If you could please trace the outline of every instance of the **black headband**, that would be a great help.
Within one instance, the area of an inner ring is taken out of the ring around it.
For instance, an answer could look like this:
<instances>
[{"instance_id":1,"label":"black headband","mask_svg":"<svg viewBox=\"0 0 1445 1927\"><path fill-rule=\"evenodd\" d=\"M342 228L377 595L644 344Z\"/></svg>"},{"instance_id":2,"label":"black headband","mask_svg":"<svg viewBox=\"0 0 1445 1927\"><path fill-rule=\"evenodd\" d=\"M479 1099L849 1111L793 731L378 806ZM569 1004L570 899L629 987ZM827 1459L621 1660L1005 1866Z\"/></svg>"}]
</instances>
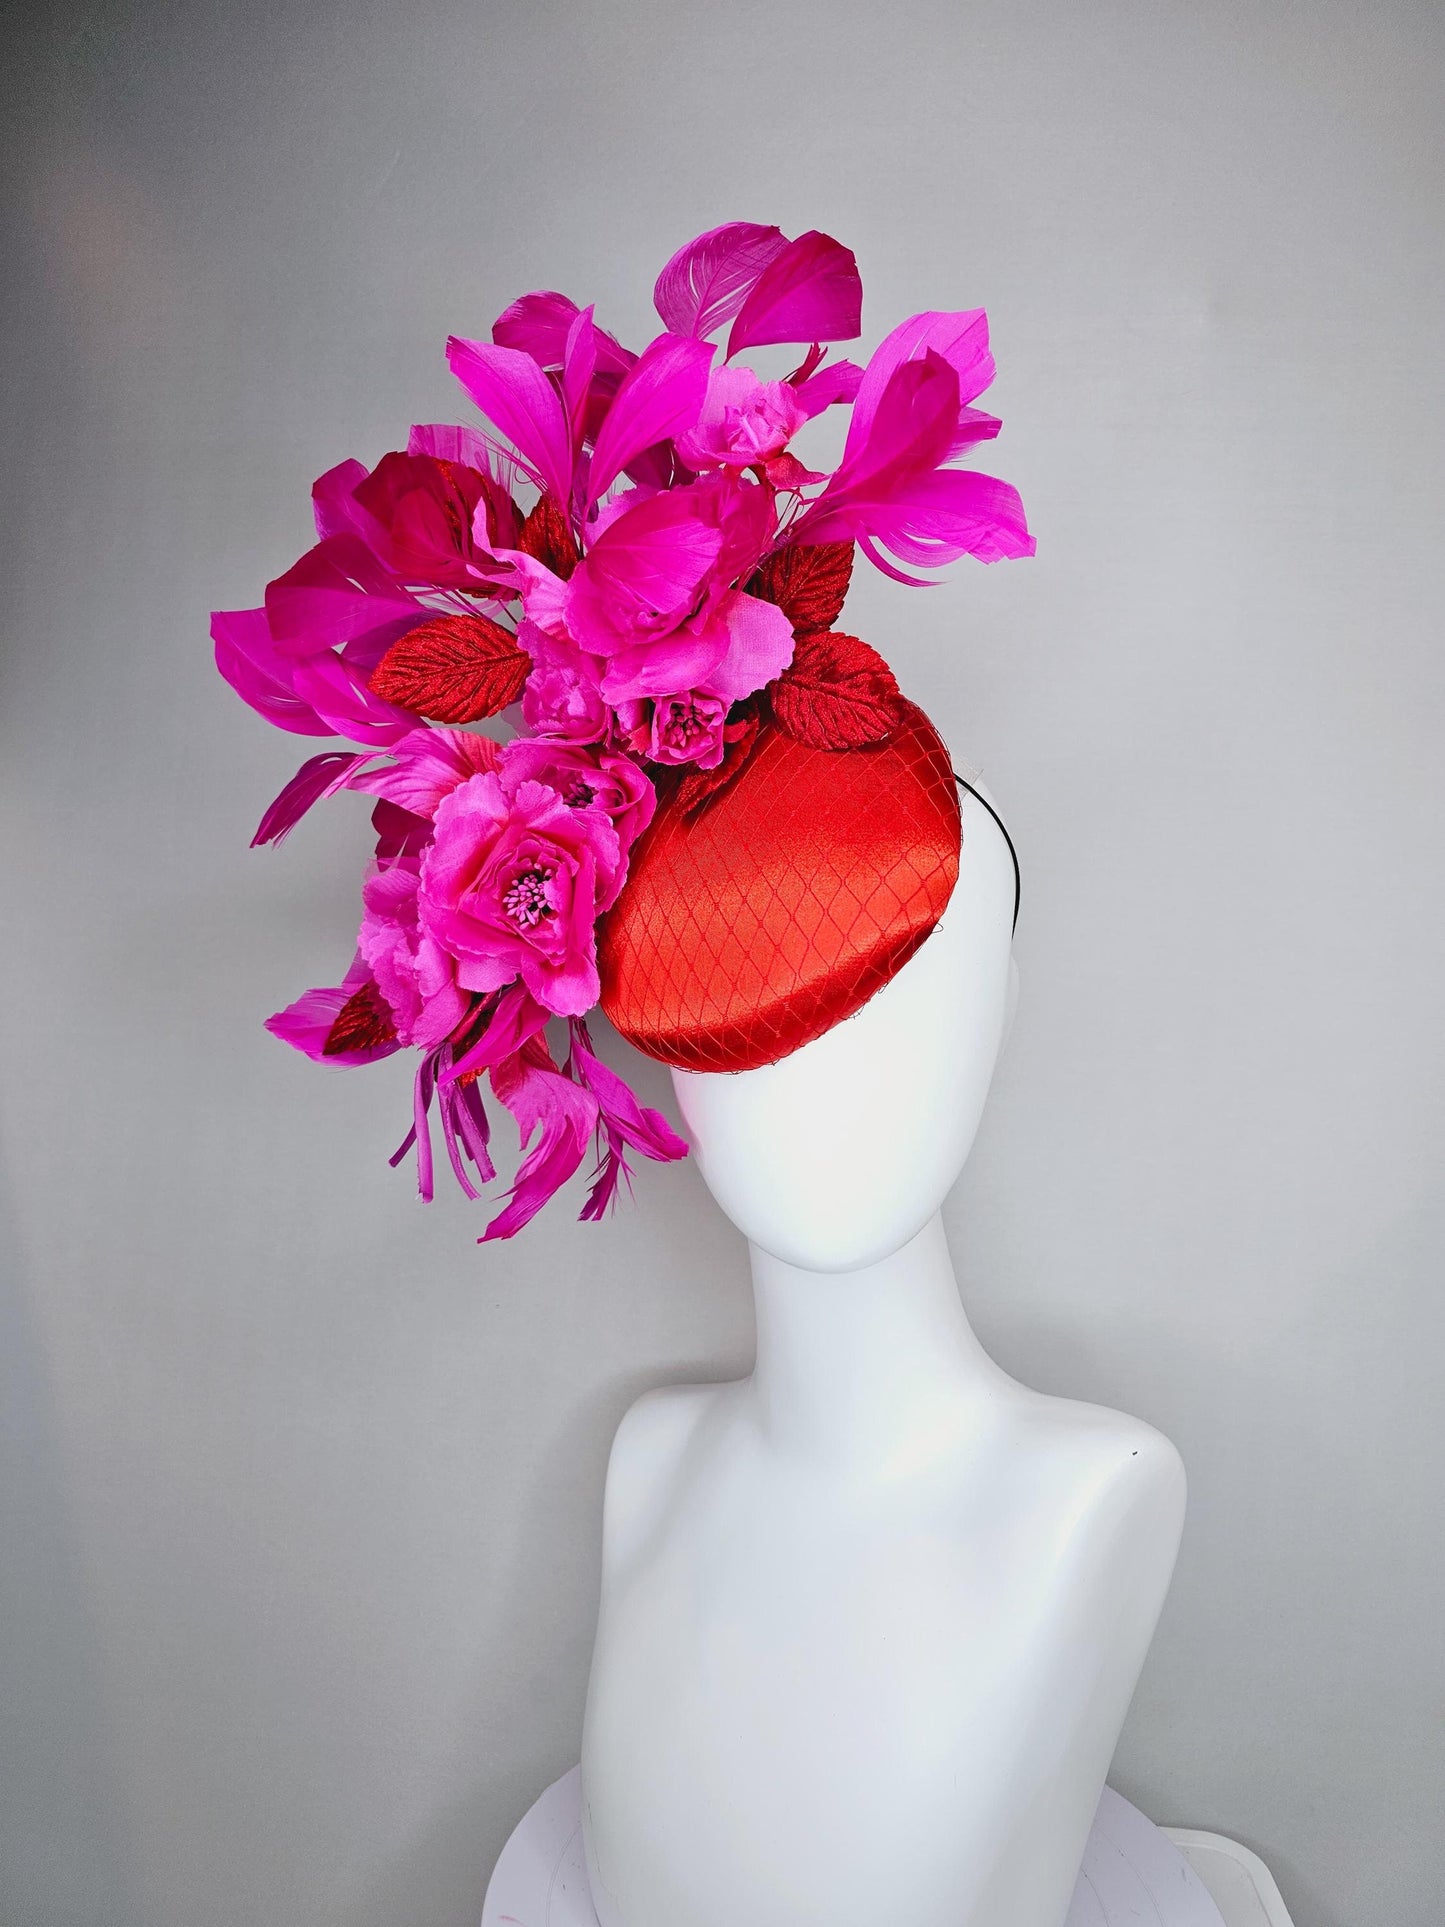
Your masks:
<instances>
[{"instance_id":1,"label":"black headband","mask_svg":"<svg viewBox=\"0 0 1445 1927\"><path fill-rule=\"evenodd\" d=\"M1013 864L1015 876L1015 900L1012 927L1016 930L1021 900L1021 877L1018 855L1011 836L1001 816L989 800L964 777L953 771L954 781L980 802L998 826L1006 842Z\"/></svg>"}]
</instances>

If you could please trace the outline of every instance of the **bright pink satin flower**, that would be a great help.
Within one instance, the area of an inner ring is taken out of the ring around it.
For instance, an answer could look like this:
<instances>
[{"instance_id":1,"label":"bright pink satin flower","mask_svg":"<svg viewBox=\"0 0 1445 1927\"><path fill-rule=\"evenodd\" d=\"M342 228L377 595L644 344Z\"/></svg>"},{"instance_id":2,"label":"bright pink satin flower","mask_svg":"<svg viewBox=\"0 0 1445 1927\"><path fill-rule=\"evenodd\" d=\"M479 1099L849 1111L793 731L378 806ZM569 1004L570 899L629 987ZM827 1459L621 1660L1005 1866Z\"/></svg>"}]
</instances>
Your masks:
<instances>
[{"instance_id":1,"label":"bright pink satin flower","mask_svg":"<svg viewBox=\"0 0 1445 1927\"><path fill-rule=\"evenodd\" d=\"M539 1004L558 1015L580 1015L598 1000L595 920L619 892L626 868L616 831L605 810L571 807L551 786L527 779L511 790L497 774L473 777L441 801L435 821L435 840L422 860L419 908L421 927L457 961L457 982L470 991L491 992L519 979Z\"/></svg>"},{"instance_id":2,"label":"bright pink satin flower","mask_svg":"<svg viewBox=\"0 0 1445 1927\"><path fill-rule=\"evenodd\" d=\"M780 453L809 417L796 389L786 381L764 382L751 369L726 366L711 373L704 404L696 426L677 439L678 454L691 467L699 470L722 466L744 468L765 463Z\"/></svg>"},{"instance_id":3,"label":"bright pink satin flower","mask_svg":"<svg viewBox=\"0 0 1445 1927\"><path fill-rule=\"evenodd\" d=\"M725 749L724 732L729 704L721 698L703 691L693 691L646 701L636 700L621 705L618 721L633 752L657 763L670 766L693 764L705 769L715 768L721 762Z\"/></svg>"},{"instance_id":4,"label":"bright pink satin flower","mask_svg":"<svg viewBox=\"0 0 1445 1927\"><path fill-rule=\"evenodd\" d=\"M646 774L630 756L615 751L562 742L518 736L501 751L501 771L509 788L529 780L550 785L571 808L595 807L606 812L616 830L623 857L651 821L656 807L656 792Z\"/></svg>"},{"instance_id":5,"label":"bright pink satin flower","mask_svg":"<svg viewBox=\"0 0 1445 1927\"><path fill-rule=\"evenodd\" d=\"M609 732L612 717L601 690L601 665L568 639L552 637L536 623L522 622L518 640L532 658L533 668L522 697L523 722L537 736L584 744L601 741Z\"/></svg>"},{"instance_id":6,"label":"bright pink satin flower","mask_svg":"<svg viewBox=\"0 0 1445 1927\"><path fill-rule=\"evenodd\" d=\"M769 491L735 476L722 475L649 497L610 520L568 583L564 618L579 647L602 661L601 692L611 706L699 687L733 702L763 686L792 660L792 627L779 609L730 586L750 573L774 537L775 513Z\"/></svg>"},{"instance_id":7,"label":"bright pink satin flower","mask_svg":"<svg viewBox=\"0 0 1445 1927\"><path fill-rule=\"evenodd\" d=\"M455 961L420 925L418 915L418 876L415 864L398 864L367 877L362 890L364 910L357 945L391 1010L400 1043L432 1050L454 1032L468 1011L470 999L457 982Z\"/></svg>"}]
</instances>

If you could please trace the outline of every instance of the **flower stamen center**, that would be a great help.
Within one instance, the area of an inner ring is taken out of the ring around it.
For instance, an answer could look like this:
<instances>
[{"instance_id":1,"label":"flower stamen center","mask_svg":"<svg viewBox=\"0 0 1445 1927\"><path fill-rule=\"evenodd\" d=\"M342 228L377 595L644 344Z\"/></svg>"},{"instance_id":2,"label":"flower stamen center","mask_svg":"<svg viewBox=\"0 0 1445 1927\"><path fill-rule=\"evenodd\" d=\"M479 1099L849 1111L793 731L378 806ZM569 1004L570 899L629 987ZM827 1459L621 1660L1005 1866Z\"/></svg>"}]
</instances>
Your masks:
<instances>
[{"instance_id":1,"label":"flower stamen center","mask_svg":"<svg viewBox=\"0 0 1445 1927\"><path fill-rule=\"evenodd\" d=\"M543 918L555 915L554 907L547 899L546 890L551 873L537 866L518 872L502 898L502 907L511 920L523 931L532 930Z\"/></svg>"}]
</instances>

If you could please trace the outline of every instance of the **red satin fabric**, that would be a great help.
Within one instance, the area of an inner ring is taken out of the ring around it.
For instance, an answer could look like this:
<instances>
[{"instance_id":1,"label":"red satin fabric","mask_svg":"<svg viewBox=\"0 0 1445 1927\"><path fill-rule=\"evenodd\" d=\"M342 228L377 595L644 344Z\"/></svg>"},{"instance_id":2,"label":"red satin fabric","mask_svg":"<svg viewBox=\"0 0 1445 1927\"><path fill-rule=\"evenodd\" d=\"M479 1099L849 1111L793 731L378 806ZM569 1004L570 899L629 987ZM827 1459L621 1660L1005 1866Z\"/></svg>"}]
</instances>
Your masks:
<instances>
[{"instance_id":1,"label":"red satin fabric","mask_svg":"<svg viewBox=\"0 0 1445 1927\"><path fill-rule=\"evenodd\" d=\"M888 745L837 752L806 748L766 724L740 776L690 819L666 802L633 852L625 891L601 928L602 1008L619 1032L645 1053L673 1066L706 1071L742 1071L778 1060L853 1014L902 967L936 925L957 880L961 832L959 801L947 750L923 712L908 704L904 724Z\"/></svg>"}]
</instances>

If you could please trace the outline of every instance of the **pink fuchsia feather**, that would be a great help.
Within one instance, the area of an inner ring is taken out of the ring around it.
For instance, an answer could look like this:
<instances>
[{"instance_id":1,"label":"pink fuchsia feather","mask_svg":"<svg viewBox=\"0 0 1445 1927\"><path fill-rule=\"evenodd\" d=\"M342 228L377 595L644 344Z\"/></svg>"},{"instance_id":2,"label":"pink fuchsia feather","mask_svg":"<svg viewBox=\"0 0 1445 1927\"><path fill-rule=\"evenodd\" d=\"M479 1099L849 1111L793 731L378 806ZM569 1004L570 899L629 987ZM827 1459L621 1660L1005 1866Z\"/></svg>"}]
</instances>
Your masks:
<instances>
[{"instance_id":1,"label":"pink fuchsia feather","mask_svg":"<svg viewBox=\"0 0 1445 1927\"><path fill-rule=\"evenodd\" d=\"M577 1170L585 1156L599 1118L598 1099L571 1081L556 1065L540 1034L492 1069L492 1090L516 1119L522 1148L530 1147L510 1191L508 1205L489 1223L479 1243L510 1237L523 1228Z\"/></svg>"},{"instance_id":2,"label":"pink fuchsia feather","mask_svg":"<svg viewBox=\"0 0 1445 1927\"><path fill-rule=\"evenodd\" d=\"M295 661L280 654L272 641L264 609L240 611L217 611L212 614L211 627L217 670L238 695L269 722L290 732L322 737L338 733L333 724L323 719L312 705L296 694L294 682Z\"/></svg>"},{"instance_id":3,"label":"pink fuchsia feather","mask_svg":"<svg viewBox=\"0 0 1445 1927\"><path fill-rule=\"evenodd\" d=\"M861 331L862 282L853 253L830 237L812 230L794 241L766 267L749 293L731 328L725 356L728 360L745 348L778 343L825 342L855 338Z\"/></svg>"},{"instance_id":4,"label":"pink fuchsia feather","mask_svg":"<svg viewBox=\"0 0 1445 1927\"><path fill-rule=\"evenodd\" d=\"M450 369L478 408L515 449L521 465L538 485L561 502L569 497L572 466L572 446L560 400L550 380L529 353L489 343L452 337L446 346Z\"/></svg>"},{"instance_id":5,"label":"pink fuchsia feather","mask_svg":"<svg viewBox=\"0 0 1445 1927\"><path fill-rule=\"evenodd\" d=\"M519 982L500 992L482 1035L463 1053L444 1066L441 1074L445 1082L453 1082L466 1076L490 1071L505 1058L513 1055L543 1030L550 1015Z\"/></svg>"},{"instance_id":6,"label":"pink fuchsia feather","mask_svg":"<svg viewBox=\"0 0 1445 1927\"><path fill-rule=\"evenodd\" d=\"M313 519L319 541L337 535L358 533L354 496L355 488L366 479L368 472L364 463L353 458L336 465L315 480L312 489Z\"/></svg>"},{"instance_id":7,"label":"pink fuchsia feather","mask_svg":"<svg viewBox=\"0 0 1445 1927\"><path fill-rule=\"evenodd\" d=\"M383 799L377 802L372 812L372 827L376 834L375 856L378 866L385 867L405 859L419 857L432 835L432 826L428 819L417 816Z\"/></svg>"},{"instance_id":8,"label":"pink fuchsia feather","mask_svg":"<svg viewBox=\"0 0 1445 1927\"><path fill-rule=\"evenodd\" d=\"M826 488L793 528L794 539L810 543L855 539L879 569L904 583L923 585L885 560L882 550L917 566L937 567L967 553L986 561L1031 554L1034 547L1017 493L1006 484L970 471L945 471L941 466L953 449L958 430L958 377L949 363L935 351L926 349L921 361L904 361L895 366L863 437L855 442Z\"/></svg>"},{"instance_id":9,"label":"pink fuchsia feather","mask_svg":"<svg viewBox=\"0 0 1445 1927\"><path fill-rule=\"evenodd\" d=\"M310 705L333 732L378 749L390 747L417 726L417 718L373 693L364 670L330 650L294 662L293 681L296 694Z\"/></svg>"},{"instance_id":10,"label":"pink fuchsia feather","mask_svg":"<svg viewBox=\"0 0 1445 1927\"><path fill-rule=\"evenodd\" d=\"M650 497L610 522L566 585L565 618L568 631L583 649L604 656L629 642L652 643L681 624L697 605L698 597L723 549L724 534L716 516L705 518L693 491L673 490Z\"/></svg>"},{"instance_id":11,"label":"pink fuchsia feather","mask_svg":"<svg viewBox=\"0 0 1445 1927\"><path fill-rule=\"evenodd\" d=\"M475 1092L475 1083L460 1087L438 1083L436 1090L438 1112L442 1126L445 1145L453 1172L459 1186L470 1201L477 1201L481 1195L465 1169L468 1156L478 1165L478 1173L483 1184L496 1174L486 1149L486 1138L482 1140L481 1161L477 1160L470 1137L466 1133L467 1116L461 1101L464 1093Z\"/></svg>"},{"instance_id":12,"label":"pink fuchsia feather","mask_svg":"<svg viewBox=\"0 0 1445 1927\"><path fill-rule=\"evenodd\" d=\"M857 535L859 546L881 571L910 586L930 586L926 579L911 577L890 566L877 550L881 547L914 567L940 568L966 554L986 563L1034 555L1036 547L1017 491L1007 483L978 471L942 469L899 491L888 514L875 518L869 532Z\"/></svg>"},{"instance_id":13,"label":"pink fuchsia feather","mask_svg":"<svg viewBox=\"0 0 1445 1927\"><path fill-rule=\"evenodd\" d=\"M462 1082L441 1085L441 1099L450 1105L458 1136L466 1153L476 1168L482 1183L489 1182L497 1175L489 1153L490 1123L481 1095L479 1078Z\"/></svg>"},{"instance_id":14,"label":"pink fuchsia feather","mask_svg":"<svg viewBox=\"0 0 1445 1927\"><path fill-rule=\"evenodd\" d=\"M554 291L538 291L524 295L506 309L492 326L493 343L527 353L546 371L560 370L564 365L568 335L581 310L572 299ZM596 329L596 365L601 371L623 376L638 358L607 332Z\"/></svg>"},{"instance_id":15,"label":"pink fuchsia feather","mask_svg":"<svg viewBox=\"0 0 1445 1927\"><path fill-rule=\"evenodd\" d=\"M401 1047L395 1039L360 1050L327 1054L324 1047L339 1014L355 993L375 981L360 952L356 953L341 986L309 989L289 1005L265 1021L265 1030L317 1062L343 1067L368 1063L392 1055Z\"/></svg>"},{"instance_id":16,"label":"pink fuchsia feather","mask_svg":"<svg viewBox=\"0 0 1445 1927\"><path fill-rule=\"evenodd\" d=\"M596 438L587 493L594 504L633 461L656 444L675 437L696 422L706 394L708 372L714 352L713 344L666 334L651 342L619 385Z\"/></svg>"},{"instance_id":17,"label":"pink fuchsia feather","mask_svg":"<svg viewBox=\"0 0 1445 1927\"><path fill-rule=\"evenodd\" d=\"M938 355L953 369L958 381L961 425L977 422L980 432L966 437L972 441L998 433L998 421L968 406L993 383L996 371L990 348L986 312L980 311L926 311L910 317L889 333L870 358L857 390L844 455L844 462L868 440L879 405L898 366L923 359L930 351Z\"/></svg>"},{"instance_id":18,"label":"pink fuchsia feather","mask_svg":"<svg viewBox=\"0 0 1445 1927\"><path fill-rule=\"evenodd\" d=\"M496 1177L489 1151L490 1126L475 1080L460 1084L443 1081L451 1058L450 1046L445 1044L424 1056L414 1083L412 1128L389 1161L394 1168L415 1144L417 1155L418 1192L424 1202L433 1201L434 1173L430 1132L430 1106L435 1097L448 1158L458 1184L469 1201L478 1201L481 1195L465 1167L469 1159L483 1185Z\"/></svg>"},{"instance_id":19,"label":"pink fuchsia feather","mask_svg":"<svg viewBox=\"0 0 1445 1927\"><path fill-rule=\"evenodd\" d=\"M301 766L265 811L251 842L252 848L267 844L279 845L315 803L339 791L361 766L372 760L372 752L329 751L311 758Z\"/></svg>"},{"instance_id":20,"label":"pink fuchsia feather","mask_svg":"<svg viewBox=\"0 0 1445 1927\"><path fill-rule=\"evenodd\" d=\"M355 533L339 533L324 538L266 588L265 607L272 640L280 654L304 658L346 644L354 658L371 668L401 634L425 620L432 611L398 584Z\"/></svg>"},{"instance_id":21,"label":"pink fuchsia feather","mask_svg":"<svg viewBox=\"0 0 1445 1927\"><path fill-rule=\"evenodd\" d=\"M471 427L446 424L414 424L409 431L407 453L413 455L430 455L436 459L473 468L484 474L492 474L492 467L487 439L481 432Z\"/></svg>"},{"instance_id":22,"label":"pink fuchsia feather","mask_svg":"<svg viewBox=\"0 0 1445 1927\"><path fill-rule=\"evenodd\" d=\"M688 1147L658 1111L642 1106L626 1082L596 1055L585 1020L569 1019L570 1051L566 1069L598 1102L598 1164L581 1217L583 1221L597 1221L612 1207L619 1182L630 1184L631 1174L625 1154L630 1148L658 1162L674 1161L688 1155Z\"/></svg>"},{"instance_id":23,"label":"pink fuchsia feather","mask_svg":"<svg viewBox=\"0 0 1445 1927\"><path fill-rule=\"evenodd\" d=\"M590 306L576 315L569 329L564 347L562 374L562 395L573 451L581 450L599 358L599 332L593 319L594 309Z\"/></svg>"},{"instance_id":24,"label":"pink fuchsia feather","mask_svg":"<svg viewBox=\"0 0 1445 1927\"><path fill-rule=\"evenodd\" d=\"M672 257L659 274L654 291L654 304L666 328L672 333L703 339L736 315L764 269L790 246L778 227L736 221L720 226L691 240Z\"/></svg>"}]
</instances>

